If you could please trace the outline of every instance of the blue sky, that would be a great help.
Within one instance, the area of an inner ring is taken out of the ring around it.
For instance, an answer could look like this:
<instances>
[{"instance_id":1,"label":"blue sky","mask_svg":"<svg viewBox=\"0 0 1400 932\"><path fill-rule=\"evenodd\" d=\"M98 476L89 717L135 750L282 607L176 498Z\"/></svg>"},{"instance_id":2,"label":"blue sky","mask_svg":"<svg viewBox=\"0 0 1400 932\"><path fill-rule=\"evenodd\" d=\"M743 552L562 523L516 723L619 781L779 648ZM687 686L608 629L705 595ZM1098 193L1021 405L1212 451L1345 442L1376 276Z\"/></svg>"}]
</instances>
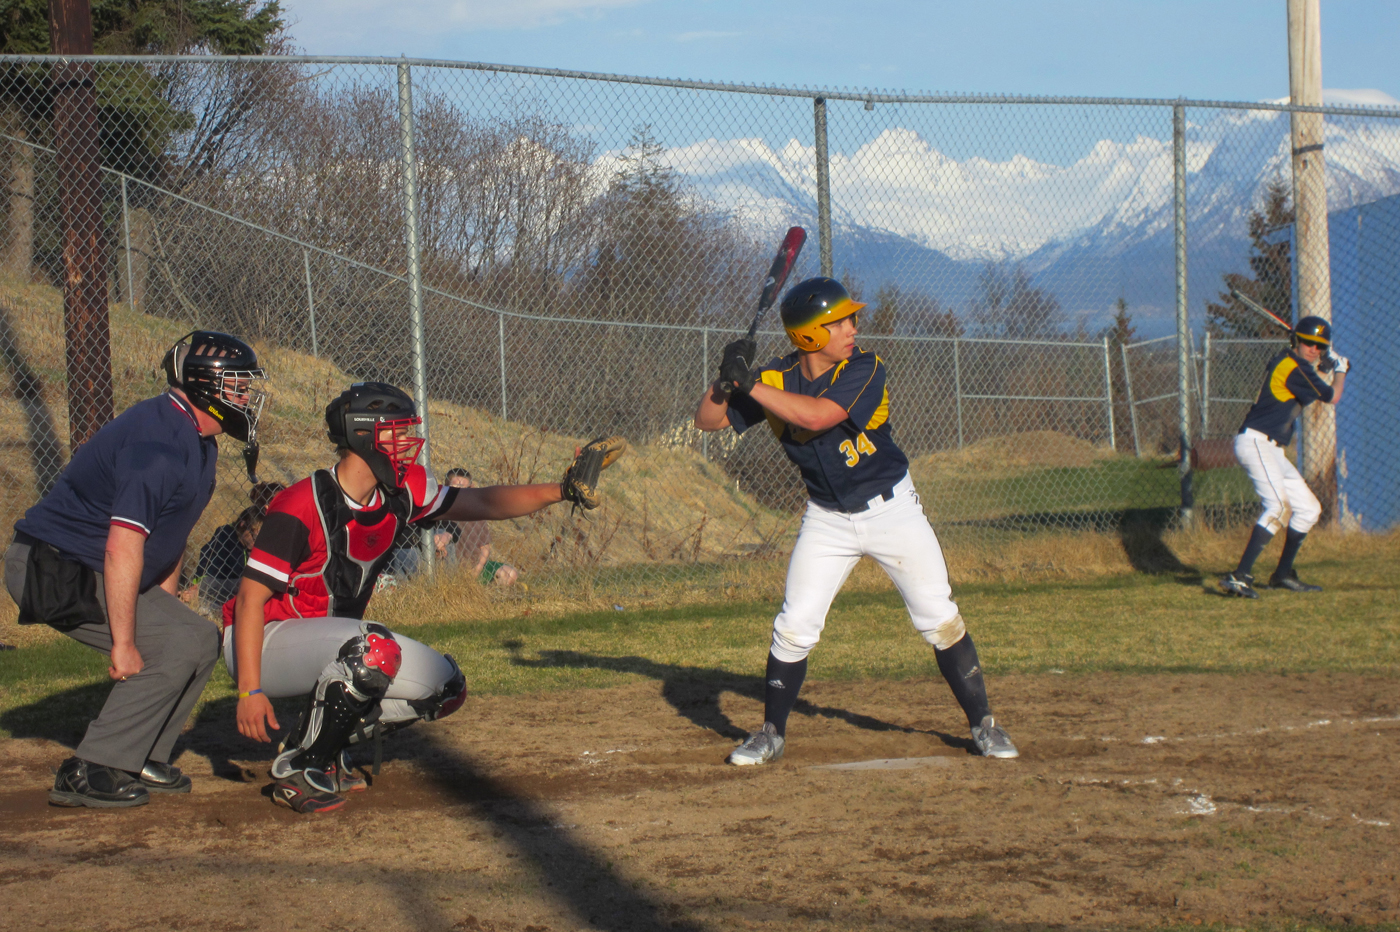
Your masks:
<instances>
[{"instance_id":1,"label":"blue sky","mask_svg":"<svg viewBox=\"0 0 1400 932\"><path fill-rule=\"evenodd\" d=\"M308 53L408 55L642 75L792 85L932 91L1246 99L1269 99L1287 96L1286 0L808 0L285 0L294 38ZM1400 34L1400 3L1393 0L1322 0L1324 86L1331 88L1374 88L1400 98L1400 58L1393 49Z\"/></svg>"}]
</instances>

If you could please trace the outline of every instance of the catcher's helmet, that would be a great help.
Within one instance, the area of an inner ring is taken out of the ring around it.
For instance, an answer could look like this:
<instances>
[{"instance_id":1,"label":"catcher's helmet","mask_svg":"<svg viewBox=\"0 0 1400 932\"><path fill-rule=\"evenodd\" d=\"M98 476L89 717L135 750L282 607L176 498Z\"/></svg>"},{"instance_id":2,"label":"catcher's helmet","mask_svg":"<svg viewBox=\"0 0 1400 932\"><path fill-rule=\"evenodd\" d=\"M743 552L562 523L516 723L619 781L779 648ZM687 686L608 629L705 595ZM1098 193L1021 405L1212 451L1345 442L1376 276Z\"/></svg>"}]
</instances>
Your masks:
<instances>
[{"instance_id":1,"label":"catcher's helmet","mask_svg":"<svg viewBox=\"0 0 1400 932\"><path fill-rule=\"evenodd\" d=\"M183 336L167 351L162 362L168 384L182 391L194 407L208 413L221 425L223 432L246 444L244 454L250 479L256 483L256 465L259 447L257 433L258 423L268 396L260 384L267 379L265 370L259 365L255 351L241 339L224 333L197 330Z\"/></svg>"},{"instance_id":2,"label":"catcher's helmet","mask_svg":"<svg viewBox=\"0 0 1400 932\"><path fill-rule=\"evenodd\" d=\"M1325 348L1330 347L1332 335L1330 324L1323 318L1315 316L1307 316L1298 321L1291 334L1290 342L1295 348L1301 342Z\"/></svg>"},{"instance_id":3,"label":"catcher's helmet","mask_svg":"<svg viewBox=\"0 0 1400 932\"><path fill-rule=\"evenodd\" d=\"M824 325L833 323L856 313L867 305L852 300L845 287L831 278L817 277L805 281L793 287L783 299L780 312L781 320L792 344L799 349L816 352L826 346L831 335Z\"/></svg>"},{"instance_id":4,"label":"catcher's helmet","mask_svg":"<svg viewBox=\"0 0 1400 932\"><path fill-rule=\"evenodd\" d=\"M339 447L347 448L363 458L381 484L390 489L402 487L408 469L416 460L424 444L423 438L398 434L401 429L410 430L422 423L413 400L409 395L392 385L380 382L362 382L354 384L325 408L329 439Z\"/></svg>"}]
</instances>

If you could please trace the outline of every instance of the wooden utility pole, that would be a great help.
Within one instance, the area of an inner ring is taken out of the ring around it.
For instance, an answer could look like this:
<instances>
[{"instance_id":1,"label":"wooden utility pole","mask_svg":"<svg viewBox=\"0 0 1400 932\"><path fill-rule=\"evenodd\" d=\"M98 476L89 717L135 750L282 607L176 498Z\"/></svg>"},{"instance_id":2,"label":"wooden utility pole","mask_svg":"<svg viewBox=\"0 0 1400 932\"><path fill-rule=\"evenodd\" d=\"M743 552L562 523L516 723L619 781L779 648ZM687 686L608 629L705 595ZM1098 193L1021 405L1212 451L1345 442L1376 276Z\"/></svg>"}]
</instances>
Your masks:
<instances>
[{"instance_id":1,"label":"wooden utility pole","mask_svg":"<svg viewBox=\"0 0 1400 932\"><path fill-rule=\"evenodd\" d=\"M1297 302L1299 317L1316 316L1331 321L1330 254L1323 150L1324 136L1323 114L1292 112L1291 116L1292 165L1294 184ZM1295 104L1321 106L1322 96L1319 0L1288 0L1290 100ZM1336 519L1336 412L1330 405L1314 404L1305 409L1299 453L1304 477L1322 504L1324 523Z\"/></svg>"},{"instance_id":2,"label":"wooden utility pole","mask_svg":"<svg viewBox=\"0 0 1400 932\"><path fill-rule=\"evenodd\" d=\"M70 449L77 448L113 417L113 402L108 305L108 267L102 210L100 133L93 66L89 61L56 63L51 74L53 97L53 128L63 235L64 288L64 315L68 393ZM61 55L93 55L94 43L89 0L49 0L51 51Z\"/></svg>"}]
</instances>

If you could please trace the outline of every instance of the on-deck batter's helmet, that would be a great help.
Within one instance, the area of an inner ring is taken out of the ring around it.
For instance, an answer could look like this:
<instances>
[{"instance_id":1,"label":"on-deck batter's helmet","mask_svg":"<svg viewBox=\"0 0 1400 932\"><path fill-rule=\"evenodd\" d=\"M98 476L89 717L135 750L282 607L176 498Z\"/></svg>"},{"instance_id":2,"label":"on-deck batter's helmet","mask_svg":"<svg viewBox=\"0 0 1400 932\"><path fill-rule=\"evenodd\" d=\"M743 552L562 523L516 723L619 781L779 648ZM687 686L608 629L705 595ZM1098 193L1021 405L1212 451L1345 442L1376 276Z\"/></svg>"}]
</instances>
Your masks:
<instances>
[{"instance_id":1,"label":"on-deck batter's helmet","mask_svg":"<svg viewBox=\"0 0 1400 932\"><path fill-rule=\"evenodd\" d=\"M194 407L208 413L221 425L223 432L245 443L244 458L251 481L256 482L256 467L259 446L257 433L258 423L268 396L260 384L267 379L265 370L259 365L255 351L241 339L225 333L197 330L183 336L167 351L162 362L169 385L180 389Z\"/></svg>"},{"instance_id":2,"label":"on-deck batter's helmet","mask_svg":"<svg viewBox=\"0 0 1400 932\"><path fill-rule=\"evenodd\" d=\"M1291 334L1290 341L1295 348L1302 342L1325 348L1330 347L1332 335L1331 326L1325 319L1315 316L1307 316L1298 321Z\"/></svg>"},{"instance_id":3,"label":"on-deck batter's helmet","mask_svg":"<svg viewBox=\"0 0 1400 932\"><path fill-rule=\"evenodd\" d=\"M347 448L365 460L380 483L390 489L402 487L409 466L414 464L425 442L422 438L400 433L422 424L413 399L395 386L380 382L362 382L354 384L325 408L329 439L339 447Z\"/></svg>"},{"instance_id":4,"label":"on-deck batter's helmet","mask_svg":"<svg viewBox=\"0 0 1400 932\"><path fill-rule=\"evenodd\" d=\"M855 314L867 305L852 300L845 287L833 278L816 277L805 281L793 287L783 299L780 311L781 320L792 344L799 349L816 352L827 345L830 335L825 326Z\"/></svg>"}]
</instances>

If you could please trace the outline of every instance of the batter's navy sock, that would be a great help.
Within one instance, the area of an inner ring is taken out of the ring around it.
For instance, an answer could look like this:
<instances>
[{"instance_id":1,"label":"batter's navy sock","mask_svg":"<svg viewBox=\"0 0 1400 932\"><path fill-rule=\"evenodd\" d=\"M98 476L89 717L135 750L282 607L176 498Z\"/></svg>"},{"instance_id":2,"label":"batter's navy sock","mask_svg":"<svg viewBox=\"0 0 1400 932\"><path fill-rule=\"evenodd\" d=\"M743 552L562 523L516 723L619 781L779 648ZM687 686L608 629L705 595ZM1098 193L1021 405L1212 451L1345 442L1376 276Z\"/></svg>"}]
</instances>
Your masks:
<instances>
[{"instance_id":1,"label":"batter's navy sock","mask_svg":"<svg viewBox=\"0 0 1400 932\"><path fill-rule=\"evenodd\" d=\"M1294 561L1301 546L1307 535L1307 532L1299 532L1289 527L1286 532L1285 540L1279 562L1274 574L1278 578L1286 578L1292 575L1294 571Z\"/></svg>"},{"instance_id":2,"label":"batter's navy sock","mask_svg":"<svg viewBox=\"0 0 1400 932\"><path fill-rule=\"evenodd\" d=\"M799 691L805 678L808 662L806 658L796 662L780 661L770 653L768 657L765 675L765 721L773 724L779 736L785 736L786 722L797 700Z\"/></svg>"},{"instance_id":3,"label":"batter's navy sock","mask_svg":"<svg viewBox=\"0 0 1400 932\"><path fill-rule=\"evenodd\" d=\"M977 727L986 715L991 714L985 683L975 647L969 633L964 635L958 642L946 649L934 649L939 669L952 690L957 701L967 716L970 727Z\"/></svg>"},{"instance_id":4,"label":"batter's navy sock","mask_svg":"<svg viewBox=\"0 0 1400 932\"><path fill-rule=\"evenodd\" d=\"M1272 539L1275 534L1261 525L1256 524L1253 528L1250 539L1235 572L1235 576L1250 575L1255 562L1262 551Z\"/></svg>"}]
</instances>

